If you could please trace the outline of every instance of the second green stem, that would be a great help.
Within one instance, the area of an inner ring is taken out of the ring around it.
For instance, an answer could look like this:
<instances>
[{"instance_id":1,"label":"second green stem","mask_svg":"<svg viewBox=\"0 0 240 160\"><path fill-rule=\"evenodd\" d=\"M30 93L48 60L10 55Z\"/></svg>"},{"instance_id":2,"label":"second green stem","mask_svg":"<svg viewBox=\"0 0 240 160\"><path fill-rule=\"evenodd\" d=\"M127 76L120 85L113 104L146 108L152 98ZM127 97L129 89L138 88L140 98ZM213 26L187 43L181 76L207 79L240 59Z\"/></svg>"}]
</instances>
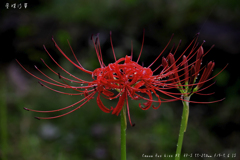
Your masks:
<instances>
[{"instance_id":1,"label":"second green stem","mask_svg":"<svg viewBox=\"0 0 240 160\"><path fill-rule=\"evenodd\" d=\"M177 146L176 154L175 156L175 160L180 160L181 154L182 145L184 136L184 132L186 131L187 127L189 112L189 103L190 97L184 97L184 100L182 101L183 105L183 110L181 123L179 135Z\"/></svg>"}]
</instances>

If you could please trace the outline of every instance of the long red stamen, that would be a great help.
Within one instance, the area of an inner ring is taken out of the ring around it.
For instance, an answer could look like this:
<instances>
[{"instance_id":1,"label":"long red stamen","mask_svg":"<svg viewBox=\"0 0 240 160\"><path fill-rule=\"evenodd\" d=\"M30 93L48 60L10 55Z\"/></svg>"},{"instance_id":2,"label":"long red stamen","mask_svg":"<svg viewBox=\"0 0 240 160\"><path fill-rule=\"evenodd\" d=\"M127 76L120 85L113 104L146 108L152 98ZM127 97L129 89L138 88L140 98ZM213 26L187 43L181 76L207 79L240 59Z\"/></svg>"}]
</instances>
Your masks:
<instances>
[{"instance_id":1,"label":"long red stamen","mask_svg":"<svg viewBox=\"0 0 240 160\"><path fill-rule=\"evenodd\" d=\"M86 101L82 104L76 108L68 112L61 115L56 116L52 117L36 117L34 118L41 119L53 119L57 118L62 117L71 113L75 111L81 107L89 101L88 99L87 101ZM93 93L89 95L89 99L91 99L96 92Z\"/></svg>"},{"instance_id":2,"label":"long red stamen","mask_svg":"<svg viewBox=\"0 0 240 160\"><path fill-rule=\"evenodd\" d=\"M147 67L149 68L157 61L167 48L170 43L172 39L174 34L173 33L170 39L165 47L155 60Z\"/></svg>"},{"instance_id":3,"label":"long red stamen","mask_svg":"<svg viewBox=\"0 0 240 160\"><path fill-rule=\"evenodd\" d=\"M116 62L116 55L115 54L113 45L112 40L112 32L110 30L110 41L113 54L115 62Z\"/></svg>"},{"instance_id":4,"label":"long red stamen","mask_svg":"<svg viewBox=\"0 0 240 160\"><path fill-rule=\"evenodd\" d=\"M86 100L88 101L86 101L87 103L90 99L90 97L91 97L97 92L94 92L92 93L88 96L73 104L66 107L54 110L45 111L37 110L26 108L24 107L25 110L30 111L44 113L48 113L61 111L72 107Z\"/></svg>"},{"instance_id":5,"label":"long red stamen","mask_svg":"<svg viewBox=\"0 0 240 160\"><path fill-rule=\"evenodd\" d=\"M92 74L92 72L85 69L79 66L71 60L70 61L69 57L67 57L65 53L62 51L53 38L52 39L52 40L54 43L56 47L66 59L79 69L85 72L85 73ZM43 46L44 48L47 52L49 55L48 51L47 51L45 46Z\"/></svg>"},{"instance_id":6,"label":"long red stamen","mask_svg":"<svg viewBox=\"0 0 240 160\"><path fill-rule=\"evenodd\" d=\"M136 62L137 63L138 63L141 56L144 42L145 30L144 28L143 31L143 36L141 48L140 53Z\"/></svg>"}]
</instances>

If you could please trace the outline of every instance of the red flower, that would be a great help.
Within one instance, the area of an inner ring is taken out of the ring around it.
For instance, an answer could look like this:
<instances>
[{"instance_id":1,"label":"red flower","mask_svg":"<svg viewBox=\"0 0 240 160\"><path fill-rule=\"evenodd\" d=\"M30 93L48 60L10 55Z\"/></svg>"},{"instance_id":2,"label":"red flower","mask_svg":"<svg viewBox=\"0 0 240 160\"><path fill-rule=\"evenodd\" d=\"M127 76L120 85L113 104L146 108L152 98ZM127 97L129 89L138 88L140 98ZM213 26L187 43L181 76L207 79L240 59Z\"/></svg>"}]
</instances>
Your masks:
<instances>
[{"instance_id":1,"label":"red flower","mask_svg":"<svg viewBox=\"0 0 240 160\"><path fill-rule=\"evenodd\" d=\"M103 112L119 115L125 103L126 106L130 123L132 126L130 115L128 101L129 98L136 100L142 99L147 101L141 105L139 102L139 107L144 110L148 110L151 106L155 109L159 108L162 102L168 102L177 100L181 100L180 97L176 97L181 93L172 93L170 90L178 87L179 79L177 75L178 71L173 55L170 54L169 59L170 64L169 65L164 57L162 63L153 72L150 67L158 60L169 44L172 38L171 38L166 46L163 50L150 66L144 67L138 64L142 52L144 40L144 34L140 53L136 62L133 61L133 53L131 50L131 56L126 56L117 60L115 54L112 42L111 33L110 31L110 41L115 62L107 65L104 64L101 51L99 40L97 36L96 40L92 39L99 62L100 67L93 71L85 70L76 57L70 45L69 45L77 63L73 62L59 47L53 38L52 39L56 47L67 60L80 70L91 75L93 80L91 81L86 81L78 77L73 75L66 70L55 60L44 46L45 50L49 56L55 63L59 67L66 73L72 77L72 79L66 78L53 70L41 59L44 64L55 74L58 75L62 82L57 81L49 77L35 66L35 68L50 81L47 81L34 75L27 70L17 61L22 68L31 75L39 80L39 82L42 86L59 93L69 95L83 95L86 97L71 105L60 109L48 111L42 111L25 108L23 108L29 111L49 113L50 112L55 112L71 108L76 105L79 106L64 114L52 117L35 117L38 119L51 119L61 117L70 113L80 108L90 100L94 98L93 96L97 93L97 98L96 100L99 107ZM104 106L100 98L101 97L111 100L119 98L116 107L108 107ZM51 85L63 88L69 88L75 91L75 93L70 93L59 91L48 86ZM171 99L167 99L163 98L158 95L159 92L171 97ZM163 67L160 74L154 75L152 74L160 68ZM69 84L68 82L73 82L80 85L74 86ZM158 105L156 108L152 103L157 101ZM153 100L153 96L157 96L157 100ZM166 78L170 76L170 78Z\"/></svg>"},{"instance_id":2,"label":"red flower","mask_svg":"<svg viewBox=\"0 0 240 160\"><path fill-rule=\"evenodd\" d=\"M205 41L198 47L197 46L197 41L198 33L196 36L184 52L179 56L177 60L175 60L174 56L171 52L167 57L168 61L163 57L162 61L165 68L174 71L174 74L170 75L170 79L178 85L178 89L182 94L182 96L191 98L190 97L191 95L195 93L203 95L211 95L209 94L198 93L203 90L204 90L212 85L214 84L212 84L204 88L201 87L208 81L209 81L215 77L223 71L227 66L227 65L217 74L214 76L210 78L209 77L215 65L215 63L211 61L208 63L206 67L201 67L203 57L208 53L211 49L205 53L202 46ZM183 55L192 44L192 48L187 56ZM197 83L197 78L201 71L202 69L203 71L200 79ZM196 54L196 60L190 64L188 64L192 59ZM216 102L222 100L216 100L218 101L207 102L194 102L196 103L211 103ZM183 61L177 62L179 61L182 56L182 60ZM187 101L189 102L193 102L195 101ZM177 52L175 51L174 55ZM176 63L178 62L178 66Z\"/></svg>"}]
</instances>

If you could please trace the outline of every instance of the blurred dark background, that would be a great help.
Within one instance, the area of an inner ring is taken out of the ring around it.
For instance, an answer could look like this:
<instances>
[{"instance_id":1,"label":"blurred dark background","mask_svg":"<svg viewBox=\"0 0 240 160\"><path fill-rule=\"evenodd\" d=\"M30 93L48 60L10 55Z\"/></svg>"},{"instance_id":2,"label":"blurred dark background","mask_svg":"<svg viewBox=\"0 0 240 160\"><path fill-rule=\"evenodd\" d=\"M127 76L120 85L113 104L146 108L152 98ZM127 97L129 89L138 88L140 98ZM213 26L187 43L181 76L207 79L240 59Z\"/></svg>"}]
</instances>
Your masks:
<instances>
[{"instance_id":1,"label":"blurred dark background","mask_svg":"<svg viewBox=\"0 0 240 160\"><path fill-rule=\"evenodd\" d=\"M48 75L57 80L57 76L52 74L47 67L43 65L40 58L44 59L47 64L58 72L64 74L47 55L42 46L46 45L47 49L66 70L83 79L91 79L71 65L55 48L50 38L54 37L58 44L66 54L73 58L67 42L68 39L79 60L86 69L93 70L99 66L97 58L90 38L92 34L99 34L104 60L106 64L114 61L109 38L109 32L112 31L113 42L117 58L130 54L132 41L135 60L137 59L141 46L143 29L145 29L145 41L142 56L140 62L147 66L156 58L165 46L174 32L174 37L166 52L170 50L172 45L181 39L182 43L177 54L181 54L193 38L196 33L200 32L199 43L205 40L204 48L206 52L212 45L216 46L204 57L203 66L213 59L216 64L213 75L217 74L225 65L229 64L227 68L211 82L216 81L215 85L202 92L207 93L215 92L214 95L207 96L193 95L191 100L207 102L227 98L223 101L211 104L190 104L190 113L187 132L185 134L182 153L203 153L211 155L217 154L236 155L235 159L240 159L240 120L239 116L240 110L240 98L239 90L240 86L239 67L240 39L240 2L236 0L221 0L209 1L187 0L164 0L160 1L152 0L117 0L113 1L109 0L75 1L54 0L50 1L45 0L25 1L1 1L0 20L1 53L0 64L0 136L0 156L2 160L77 160L81 159L86 160L100 159L109 160L120 160L120 117L102 112L97 105L95 100L92 100L78 110L64 117L52 120L36 120L33 116L51 116L55 114L46 114L27 112L23 107L42 110L58 109L74 103L81 99L81 96L69 96L56 93L40 86L37 80L25 72L16 62L16 58L30 71L39 77L45 78L34 68L34 64ZM155 155L156 153L160 155L167 154L174 155L176 147L182 111L182 106L181 102L162 104L158 110L151 109L144 111L138 107L138 102L130 101L130 109L132 121L137 125L134 127L127 126L127 154L128 160L135 160L144 159L141 154ZM104 101L105 106L115 106L118 101ZM16 8L10 5L16 3ZM200 159L198 158L184 158L187 159ZM23 4L27 3L26 9Z\"/></svg>"}]
</instances>

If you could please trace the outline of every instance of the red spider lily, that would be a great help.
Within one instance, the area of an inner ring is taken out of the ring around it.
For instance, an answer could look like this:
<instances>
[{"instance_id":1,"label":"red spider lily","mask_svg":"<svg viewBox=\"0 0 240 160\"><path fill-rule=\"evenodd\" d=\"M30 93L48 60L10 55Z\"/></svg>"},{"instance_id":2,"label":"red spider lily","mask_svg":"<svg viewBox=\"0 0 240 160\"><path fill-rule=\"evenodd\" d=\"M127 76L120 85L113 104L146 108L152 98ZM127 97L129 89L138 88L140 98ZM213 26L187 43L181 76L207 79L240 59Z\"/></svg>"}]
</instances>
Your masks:
<instances>
[{"instance_id":1,"label":"red spider lily","mask_svg":"<svg viewBox=\"0 0 240 160\"><path fill-rule=\"evenodd\" d=\"M136 62L133 61L133 51L131 51L131 56L126 56L117 60L114 50L112 41L111 32L110 33L110 38L111 46L115 62L105 65L103 61L99 39L98 37L94 40L91 36L100 66L100 67L92 71L85 69L78 60L69 43L69 45L71 50L76 61L76 63L71 60L58 46L54 39L52 39L56 47L59 51L69 62L80 70L91 75L93 80L91 81L86 81L78 77L73 75L66 70L55 60L44 46L43 47L49 56L59 68L72 77L71 79L65 77L56 72L45 63L43 59L41 59L44 64L49 69L55 74L58 75L62 82L57 81L51 78L35 66L36 69L50 81L48 81L36 76L23 67L18 60L16 60L23 69L31 75L39 80L40 85L59 93L69 95L84 95L85 97L72 105L59 109L47 111L43 111L25 108L23 108L29 111L49 113L51 112L55 112L71 108L76 105L79 105L72 110L60 115L52 117L34 117L38 119L51 119L61 117L70 113L80 108L90 100L94 98L93 96L97 93L97 98L96 100L99 107L103 112L111 113L118 116L125 103L128 113L129 123L132 125L130 117L128 98L136 100L142 99L147 101L143 104L139 103L139 107L144 110L148 110L151 106L155 109L159 108L162 102L167 102L180 100L181 93L174 93L168 90L178 88L181 81L178 76L179 68L183 63L182 61L179 65L175 65L179 58L175 61L173 53L168 55L168 62L164 57L162 60L162 64L157 67L153 72L150 67L157 61L168 46L172 38L169 41L166 46L156 59L147 67L144 67L138 64L142 52L144 40L144 33L140 53ZM109 107L104 106L100 98L101 97L111 100L114 99L119 99L116 107ZM49 85L71 89L75 91L74 93L63 92L49 87ZM207 70L204 74L203 83L208 78L209 73ZM166 99L158 95L159 92L168 96L172 99ZM152 74L160 68L162 67L160 74L154 75ZM193 42L196 42L196 36L194 39L182 54L183 55ZM194 46L187 58L191 55L194 55L193 50L196 48L194 43ZM68 82L74 82L80 85L74 86L69 84ZM156 108L152 103L157 101L158 105ZM157 100L152 99L154 94L157 98ZM187 69L188 65L183 68ZM202 84L199 81L199 86ZM177 48L175 52L176 54Z\"/></svg>"},{"instance_id":2,"label":"red spider lily","mask_svg":"<svg viewBox=\"0 0 240 160\"><path fill-rule=\"evenodd\" d=\"M199 93L199 92L208 88L212 85L214 84L214 83L204 88L200 89L204 84L205 82L209 81L214 78L224 70L227 66L227 65L218 73L214 76L210 78L209 77L215 65L215 63L211 61L208 63L206 67L201 67L203 57L208 53L211 49L204 54L204 51L202 46L203 44L202 43L196 51L197 46L196 39L192 41L194 41L193 46L188 56L185 56L184 54L186 50L181 54L177 60L176 61L173 54L171 53L167 56L168 61L163 57L162 61L165 68L167 68L170 70L178 71L171 75L170 76L173 82L177 83L179 87L178 88L184 97L189 97L194 93L200 94L203 95L209 95L214 93L207 94ZM223 99L219 100L210 102L197 102L187 100L189 101L187 102L202 103L212 103L223 100ZM201 70L203 70L202 76L198 82L196 82L198 76ZM194 56L195 54L196 56L196 60L192 63L188 65L188 63ZM177 61L179 61L182 56L182 60L177 66ZM188 49L189 47L192 43L186 48ZM180 75L181 72L185 72L184 73Z\"/></svg>"}]
</instances>

